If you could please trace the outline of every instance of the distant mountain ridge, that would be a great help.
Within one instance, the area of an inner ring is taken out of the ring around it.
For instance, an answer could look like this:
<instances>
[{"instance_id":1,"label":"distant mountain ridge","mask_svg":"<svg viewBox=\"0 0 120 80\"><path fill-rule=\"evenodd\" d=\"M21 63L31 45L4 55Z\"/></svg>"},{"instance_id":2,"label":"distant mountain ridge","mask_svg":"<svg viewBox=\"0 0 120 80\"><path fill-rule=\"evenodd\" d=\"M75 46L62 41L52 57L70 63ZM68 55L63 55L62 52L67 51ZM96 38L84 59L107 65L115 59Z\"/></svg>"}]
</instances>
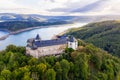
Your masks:
<instances>
[{"instance_id":1,"label":"distant mountain ridge","mask_svg":"<svg viewBox=\"0 0 120 80\"><path fill-rule=\"evenodd\" d=\"M45 26L54 25L67 24L72 22L68 20L70 20L74 17L72 16L48 16L33 14L22 14L8 13L0 13L0 30L5 30L14 31L27 28L41 26Z\"/></svg>"},{"instance_id":2,"label":"distant mountain ridge","mask_svg":"<svg viewBox=\"0 0 120 80\"><path fill-rule=\"evenodd\" d=\"M43 22L52 22L59 21L74 22L93 22L100 21L111 20L120 19L120 16L118 15L99 15L89 16L91 15L86 16L82 15L84 16L63 16L65 15L61 16L56 16L52 15L54 16L49 16L37 14L23 14L9 13L0 13L0 20L1 22L6 21L28 21Z\"/></svg>"},{"instance_id":3,"label":"distant mountain ridge","mask_svg":"<svg viewBox=\"0 0 120 80\"><path fill-rule=\"evenodd\" d=\"M35 14L22 14L8 13L0 13L0 21L29 21L42 22L49 22L47 21L52 22L54 22L59 20L60 21L68 21L68 20L73 18L73 16L47 16Z\"/></svg>"},{"instance_id":4,"label":"distant mountain ridge","mask_svg":"<svg viewBox=\"0 0 120 80\"><path fill-rule=\"evenodd\" d=\"M41 26L57 25L66 24L81 23L87 23L101 21L107 20L111 20L120 19L120 16L118 15L103 15L99 16L101 15L97 16L63 16L65 15L61 16L49 16L34 14L23 14L7 13L0 13L0 30L2 29L6 29L11 31L23 29L32 27Z\"/></svg>"}]
</instances>

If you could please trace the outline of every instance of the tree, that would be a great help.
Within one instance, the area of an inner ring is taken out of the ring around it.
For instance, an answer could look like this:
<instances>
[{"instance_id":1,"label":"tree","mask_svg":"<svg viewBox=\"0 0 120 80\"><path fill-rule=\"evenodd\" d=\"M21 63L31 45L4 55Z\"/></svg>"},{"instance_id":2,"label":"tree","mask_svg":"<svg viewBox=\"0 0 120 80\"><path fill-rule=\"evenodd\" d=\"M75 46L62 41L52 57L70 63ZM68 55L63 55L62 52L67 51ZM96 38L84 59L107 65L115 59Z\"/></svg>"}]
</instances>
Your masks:
<instances>
[{"instance_id":1,"label":"tree","mask_svg":"<svg viewBox=\"0 0 120 80\"><path fill-rule=\"evenodd\" d=\"M10 52L8 51L14 52L18 51L16 49L18 48L14 45L9 45L8 47L7 45L6 51L7 51Z\"/></svg>"},{"instance_id":2,"label":"tree","mask_svg":"<svg viewBox=\"0 0 120 80\"><path fill-rule=\"evenodd\" d=\"M115 80L120 80L120 72L118 72L117 77L117 79Z\"/></svg>"},{"instance_id":3,"label":"tree","mask_svg":"<svg viewBox=\"0 0 120 80\"><path fill-rule=\"evenodd\" d=\"M91 61L92 62L93 62L95 66L95 68L99 69L100 70L102 63L102 59L101 61L102 58L101 53L97 53L95 54L91 54L91 59L90 57Z\"/></svg>"},{"instance_id":4,"label":"tree","mask_svg":"<svg viewBox=\"0 0 120 80\"><path fill-rule=\"evenodd\" d=\"M111 59L105 59L104 57L103 62L101 66L101 70L105 72L108 76L108 80L113 80L114 78L114 72L113 68L112 61Z\"/></svg>"},{"instance_id":5,"label":"tree","mask_svg":"<svg viewBox=\"0 0 120 80\"><path fill-rule=\"evenodd\" d=\"M61 66L59 62L56 62L54 68L56 72L56 80L62 80L62 70Z\"/></svg>"},{"instance_id":6,"label":"tree","mask_svg":"<svg viewBox=\"0 0 120 80\"><path fill-rule=\"evenodd\" d=\"M28 64L32 66L32 65L36 65L37 63L37 59L35 58L31 58L28 62Z\"/></svg>"},{"instance_id":7,"label":"tree","mask_svg":"<svg viewBox=\"0 0 120 80\"><path fill-rule=\"evenodd\" d=\"M22 80L33 80L30 76L30 72L26 72L25 74L24 72L24 78L23 76Z\"/></svg>"},{"instance_id":8,"label":"tree","mask_svg":"<svg viewBox=\"0 0 120 80\"><path fill-rule=\"evenodd\" d=\"M62 69L62 80L68 80L68 73L70 69L70 65L68 61L64 59L61 61L60 60L60 64Z\"/></svg>"},{"instance_id":9,"label":"tree","mask_svg":"<svg viewBox=\"0 0 120 80\"><path fill-rule=\"evenodd\" d=\"M75 50L74 49L66 47L65 52L67 53L71 53Z\"/></svg>"},{"instance_id":10,"label":"tree","mask_svg":"<svg viewBox=\"0 0 120 80\"><path fill-rule=\"evenodd\" d=\"M37 65L37 72L38 70L40 80L42 80L44 77L45 72L47 68L47 66L45 64L41 63Z\"/></svg>"},{"instance_id":11,"label":"tree","mask_svg":"<svg viewBox=\"0 0 120 80\"><path fill-rule=\"evenodd\" d=\"M25 73L30 73L29 66L24 66L26 67L22 67L18 69L15 69L12 74L13 79L20 80L25 76L26 75L24 74L29 75Z\"/></svg>"},{"instance_id":12,"label":"tree","mask_svg":"<svg viewBox=\"0 0 120 80\"><path fill-rule=\"evenodd\" d=\"M54 69L48 69L46 72L46 80L56 80L56 71L55 73Z\"/></svg>"},{"instance_id":13,"label":"tree","mask_svg":"<svg viewBox=\"0 0 120 80\"><path fill-rule=\"evenodd\" d=\"M46 61L52 66L54 65L55 61L55 57L53 56L48 56L50 57L46 57Z\"/></svg>"},{"instance_id":14,"label":"tree","mask_svg":"<svg viewBox=\"0 0 120 80\"><path fill-rule=\"evenodd\" d=\"M11 71L5 69L1 72L1 76L6 80L11 80Z\"/></svg>"},{"instance_id":15,"label":"tree","mask_svg":"<svg viewBox=\"0 0 120 80\"><path fill-rule=\"evenodd\" d=\"M108 80L107 74L100 72L98 72L97 76L99 79L100 80Z\"/></svg>"},{"instance_id":16,"label":"tree","mask_svg":"<svg viewBox=\"0 0 120 80\"><path fill-rule=\"evenodd\" d=\"M4 57L4 59L3 59L5 64L6 64L12 61L12 59L13 53L11 52L7 52Z\"/></svg>"},{"instance_id":17,"label":"tree","mask_svg":"<svg viewBox=\"0 0 120 80\"><path fill-rule=\"evenodd\" d=\"M75 66L75 77L76 75L77 79L82 80L88 80L89 73L88 62L88 58L86 54L85 53L81 53L76 57Z\"/></svg>"},{"instance_id":18,"label":"tree","mask_svg":"<svg viewBox=\"0 0 120 80\"><path fill-rule=\"evenodd\" d=\"M0 72L4 69L4 65L5 66L3 61L0 61Z\"/></svg>"}]
</instances>

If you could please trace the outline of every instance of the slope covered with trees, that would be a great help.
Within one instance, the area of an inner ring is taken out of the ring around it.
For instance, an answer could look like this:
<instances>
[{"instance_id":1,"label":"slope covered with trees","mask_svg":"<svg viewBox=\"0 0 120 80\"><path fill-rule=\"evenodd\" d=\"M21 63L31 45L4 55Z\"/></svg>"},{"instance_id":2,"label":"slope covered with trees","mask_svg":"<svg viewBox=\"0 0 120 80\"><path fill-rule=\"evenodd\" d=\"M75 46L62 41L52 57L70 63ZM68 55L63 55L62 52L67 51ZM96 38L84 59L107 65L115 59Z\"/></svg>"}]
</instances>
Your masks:
<instances>
[{"instance_id":1,"label":"slope covered with trees","mask_svg":"<svg viewBox=\"0 0 120 80\"><path fill-rule=\"evenodd\" d=\"M63 53L59 56L50 56L42 57L38 59L28 56L25 55L25 48L23 47L18 47L11 45L6 48L6 50L0 52L0 80L120 80L120 59L111 55L104 51L96 47L91 44L87 44L82 41L79 41L79 48L75 51L71 49L66 48L65 52Z\"/></svg>"},{"instance_id":2,"label":"slope covered with trees","mask_svg":"<svg viewBox=\"0 0 120 80\"><path fill-rule=\"evenodd\" d=\"M109 52L109 53L113 53L111 54L116 55L120 57L120 21L116 21L118 20L114 21L106 21L94 23L91 23L81 28L73 29L69 30L69 33L67 34L73 35L78 38L82 39L87 42L92 43L96 46L101 48Z\"/></svg>"},{"instance_id":3,"label":"slope covered with trees","mask_svg":"<svg viewBox=\"0 0 120 80\"><path fill-rule=\"evenodd\" d=\"M40 26L40 28L44 26L45 28L45 26L56 25L64 24L68 23L65 21L61 21L47 22L42 22L28 21L9 21L5 22L0 22L0 30L5 30L3 29L11 31L15 31L19 30L33 27L33 28L39 26Z\"/></svg>"}]
</instances>

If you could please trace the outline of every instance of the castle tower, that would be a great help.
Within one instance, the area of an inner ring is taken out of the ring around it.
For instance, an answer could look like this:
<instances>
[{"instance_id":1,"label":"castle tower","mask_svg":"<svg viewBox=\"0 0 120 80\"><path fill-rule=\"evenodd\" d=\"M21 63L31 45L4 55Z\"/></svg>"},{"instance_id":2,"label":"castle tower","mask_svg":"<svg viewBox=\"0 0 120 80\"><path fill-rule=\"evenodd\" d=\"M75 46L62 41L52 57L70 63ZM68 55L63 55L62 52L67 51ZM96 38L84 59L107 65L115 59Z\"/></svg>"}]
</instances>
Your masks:
<instances>
[{"instance_id":1,"label":"castle tower","mask_svg":"<svg viewBox=\"0 0 120 80\"><path fill-rule=\"evenodd\" d=\"M41 39L38 33L35 39L35 41L41 41Z\"/></svg>"},{"instance_id":2,"label":"castle tower","mask_svg":"<svg viewBox=\"0 0 120 80\"><path fill-rule=\"evenodd\" d=\"M68 41L68 48L72 48L72 49L76 50L78 46L78 41L72 36L71 35Z\"/></svg>"}]
</instances>

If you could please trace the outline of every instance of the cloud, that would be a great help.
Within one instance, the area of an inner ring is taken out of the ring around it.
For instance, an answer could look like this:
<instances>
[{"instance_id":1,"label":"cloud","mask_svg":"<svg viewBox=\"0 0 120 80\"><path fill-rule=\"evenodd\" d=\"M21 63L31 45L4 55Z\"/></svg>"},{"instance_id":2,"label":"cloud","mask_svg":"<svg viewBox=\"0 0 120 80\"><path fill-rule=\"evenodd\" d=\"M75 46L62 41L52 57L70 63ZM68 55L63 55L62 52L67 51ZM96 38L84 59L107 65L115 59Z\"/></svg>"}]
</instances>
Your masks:
<instances>
[{"instance_id":1,"label":"cloud","mask_svg":"<svg viewBox=\"0 0 120 80\"><path fill-rule=\"evenodd\" d=\"M76 9L70 12L85 12L92 11L97 9L98 11L100 8L104 8L102 7L103 5L106 1L106 0L105 1L99 0L95 2L87 5L83 7Z\"/></svg>"},{"instance_id":2,"label":"cloud","mask_svg":"<svg viewBox=\"0 0 120 80\"><path fill-rule=\"evenodd\" d=\"M120 5L120 0L115 0L117 1L111 0L107 0L101 1L103 0L99 0L95 2L94 2L84 6L84 7L77 8L72 10L72 12L70 12L70 15L119 15L120 11L120 7L119 9L120 6L119 3Z\"/></svg>"},{"instance_id":3,"label":"cloud","mask_svg":"<svg viewBox=\"0 0 120 80\"><path fill-rule=\"evenodd\" d=\"M8 12L15 13L13 12L22 13L31 13L29 14L33 13L46 15L93 15L110 14L119 14L120 10L120 0L0 0L0 12Z\"/></svg>"},{"instance_id":4,"label":"cloud","mask_svg":"<svg viewBox=\"0 0 120 80\"><path fill-rule=\"evenodd\" d=\"M94 0L90 2L91 1L85 0L84 1L82 0L79 1L77 0L74 2L69 2L69 4L65 4L68 6L65 8L66 7L62 8L57 8L49 10L52 11L58 12L56 11L61 12L85 12L89 10L93 9L104 1L100 0ZM80 3L80 1L81 1L81 2Z\"/></svg>"},{"instance_id":5,"label":"cloud","mask_svg":"<svg viewBox=\"0 0 120 80\"><path fill-rule=\"evenodd\" d=\"M12 8L17 6L17 5L13 3L13 0L9 1L10 0L1 0L0 3L0 8L10 8L11 7Z\"/></svg>"},{"instance_id":6,"label":"cloud","mask_svg":"<svg viewBox=\"0 0 120 80\"><path fill-rule=\"evenodd\" d=\"M12 1L8 0L1 0L0 2L1 4L0 9L2 7L7 8L7 7L11 8L15 8L13 7L17 8L15 7L22 8L20 7L25 8L30 8L34 9L47 10L49 9L50 11L50 9L61 8L71 7L72 4L73 6L77 3L82 3L80 5L84 4L82 5L95 1L95 0L90 1L86 0L10 0ZM5 5L2 5L3 4Z\"/></svg>"}]
</instances>

